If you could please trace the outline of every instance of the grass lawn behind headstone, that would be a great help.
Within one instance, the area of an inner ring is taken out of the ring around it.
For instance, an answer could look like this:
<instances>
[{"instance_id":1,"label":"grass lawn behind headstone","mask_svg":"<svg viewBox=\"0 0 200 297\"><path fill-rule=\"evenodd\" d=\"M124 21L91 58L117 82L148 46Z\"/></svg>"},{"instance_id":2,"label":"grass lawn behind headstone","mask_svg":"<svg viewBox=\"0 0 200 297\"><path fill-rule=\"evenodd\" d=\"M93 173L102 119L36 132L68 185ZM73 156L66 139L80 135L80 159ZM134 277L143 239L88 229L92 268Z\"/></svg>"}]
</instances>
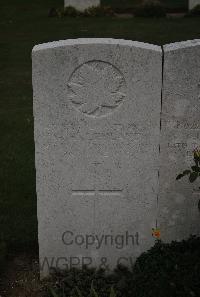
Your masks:
<instances>
[{"instance_id":1,"label":"grass lawn behind headstone","mask_svg":"<svg viewBox=\"0 0 200 297\"><path fill-rule=\"evenodd\" d=\"M200 18L172 19L151 19L135 18L129 19L107 18L47 18L48 10L52 7L62 7L63 1L53 0L33 1L21 0L9 1L2 1L0 12L0 57L1 61L0 74L0 133L1 137L0 146L0 232L7 242L9 247L20 248L32 245L36 246L37 240L36 198L35 183L34 154L33 127L32 100L31 71L31 48L36 44L54 40L83 37L108 37L128 39L160 44L196 38L200 38Z\"/></svg>"}]
</instances>

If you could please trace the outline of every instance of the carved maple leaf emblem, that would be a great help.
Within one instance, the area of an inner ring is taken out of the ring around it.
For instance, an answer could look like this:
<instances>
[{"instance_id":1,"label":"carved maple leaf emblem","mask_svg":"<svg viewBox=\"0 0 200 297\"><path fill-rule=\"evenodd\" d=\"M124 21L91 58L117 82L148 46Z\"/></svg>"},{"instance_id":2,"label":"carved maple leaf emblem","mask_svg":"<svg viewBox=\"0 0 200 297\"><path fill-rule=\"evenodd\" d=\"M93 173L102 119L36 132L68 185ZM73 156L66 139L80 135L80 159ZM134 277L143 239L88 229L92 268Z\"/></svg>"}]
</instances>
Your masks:
<instances>
[{"instance_id":1,"label":"carved maple leaf emblem","mask_svg":"<svg viewBox=\"0 0 200 297\"><path fill-rule=\"evenodd\" d=\"M70 92L70 99L73 104L79 111L88 115L95 116L102 116L107 114L111 112L121 104L125 97L125 82L123 77L121 73L113 66L111 64L99 61L93 61L84 64L75 70L70 79L68 83L68 87Z\"/></svg>"}]
</instances>

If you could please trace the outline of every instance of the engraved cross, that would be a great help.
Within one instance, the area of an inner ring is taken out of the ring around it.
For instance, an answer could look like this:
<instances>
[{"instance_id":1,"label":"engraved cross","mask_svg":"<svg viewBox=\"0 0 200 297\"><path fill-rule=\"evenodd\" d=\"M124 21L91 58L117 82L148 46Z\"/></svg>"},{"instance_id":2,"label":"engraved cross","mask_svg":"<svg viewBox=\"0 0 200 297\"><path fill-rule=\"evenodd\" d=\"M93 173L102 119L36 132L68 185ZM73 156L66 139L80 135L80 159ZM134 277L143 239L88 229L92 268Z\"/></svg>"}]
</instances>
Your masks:
<instances>
[{"instance_id":1,"label":"engraved cross","mask_svg":"<svg viewBox=\"0 0 200 297\"><path fill-rule=\"evenodd\" d=\"M123 190L121 189L115 189L109 190L111 189L107 190L101 189L97 190L96 189L92 190L72 190L72 196L96 196L97 194L101 196L122 196L122 194Z\"/></svg>"},{"instance_id":2,"label":"engraved cross","mask_svg":"<svg viewBox=\"0 0 200 297\"><path fill-rule=\"evenodd\" d=\"M124 189L99 189L99 188L96 181L97 181L97 166L101 165L102 164L98 161L96 161L91 164L95 166L95 184L93 189L87 189L89 190L83 189L76 189L78 190L73 189L72 192L72 196L98 196L96 195L105 196L122 196L123 190Z\"/></svg>"}]
</instances>

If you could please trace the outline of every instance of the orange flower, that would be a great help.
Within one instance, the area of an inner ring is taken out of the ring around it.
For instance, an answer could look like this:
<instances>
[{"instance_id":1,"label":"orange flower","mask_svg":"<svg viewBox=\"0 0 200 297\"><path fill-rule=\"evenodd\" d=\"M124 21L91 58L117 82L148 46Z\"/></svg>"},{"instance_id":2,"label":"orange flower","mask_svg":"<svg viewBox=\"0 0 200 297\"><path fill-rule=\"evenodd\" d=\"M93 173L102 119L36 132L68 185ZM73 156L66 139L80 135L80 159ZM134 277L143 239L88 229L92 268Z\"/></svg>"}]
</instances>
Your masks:
<instances>
[{"instance_id":1,"label":"orange flower","mask_svg":"<svg viewBox=\"0 0 200 297\"><path fill-rule=\"evenodd\" d=\"M161 235L160 229L155 228L157 229L152 228L152 236L158 239L160 239Z\"/></svg>"}]
</instances>

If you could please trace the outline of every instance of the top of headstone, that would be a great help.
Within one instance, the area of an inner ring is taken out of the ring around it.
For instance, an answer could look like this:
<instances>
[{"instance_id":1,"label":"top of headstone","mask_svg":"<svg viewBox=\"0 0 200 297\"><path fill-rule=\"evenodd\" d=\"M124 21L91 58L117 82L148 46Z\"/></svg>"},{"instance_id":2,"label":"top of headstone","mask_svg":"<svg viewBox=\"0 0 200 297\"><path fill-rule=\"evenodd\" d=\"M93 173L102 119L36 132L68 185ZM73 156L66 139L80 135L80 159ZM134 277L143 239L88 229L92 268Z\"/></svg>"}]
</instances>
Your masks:
<instances>
[{"instance_id":1,"label":"top of headstone","mask_svg":"<svg viewBox=\"0 0 200 297\"><path fill-rule=\"evenodd\" d=\"M193 39L195 40L190 40L179 42L172 43L164 45L163 47L166 53L167 50L168 51L173 51L186 48L190 47L194 47L195 46L200 45L200 39Z\"/></svg>"},{"instance_id":2,"label":"top of headstone","mask_svg":"<svg viewBox=\"0 0 200 297\"><path fill-rule=\"evenodd\" d=\"M157 51L161 52L162 50L160 46L155 45L141 42L128 40L119 39L105 38L81 38L77 39L73 39L63 40L45 43L34 46L33 51L33 52L55 48L63 47L67 46L78 45L98 44L105 44L120 45L125 46L136 47L150 50Z\"/></svg>"}]
</instances>

